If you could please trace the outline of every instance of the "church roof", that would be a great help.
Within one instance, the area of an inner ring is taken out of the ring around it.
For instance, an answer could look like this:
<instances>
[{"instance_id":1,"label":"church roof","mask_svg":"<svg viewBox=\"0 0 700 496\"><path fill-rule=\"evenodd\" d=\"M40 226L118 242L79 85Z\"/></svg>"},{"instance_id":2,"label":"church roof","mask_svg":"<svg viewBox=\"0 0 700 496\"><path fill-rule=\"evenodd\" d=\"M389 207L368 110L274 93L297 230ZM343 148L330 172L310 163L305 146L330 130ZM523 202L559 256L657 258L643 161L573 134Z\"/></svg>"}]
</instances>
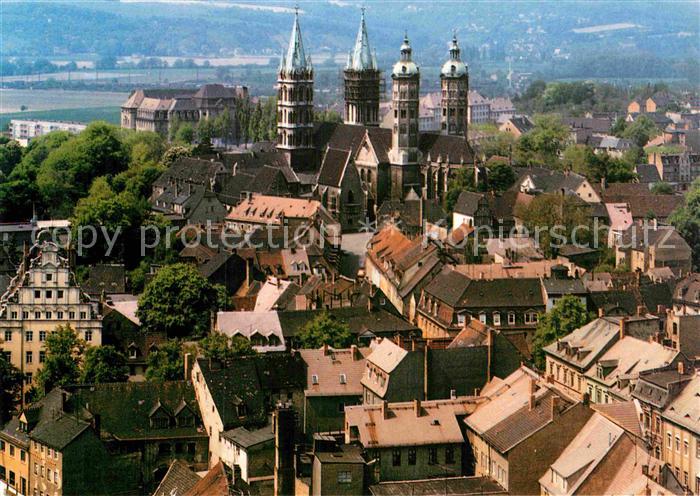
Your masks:
<instances>
[{"instance_id":1,"label":"church roof","mask_svg":"<svg viewBox=\"0 0 700 496\"><path fill-rule=\"evenodd\" d=\"M377 70L376 59L370 48L365 21L364 8L362 12L361 20L353 50L349 54L346 69L358 71L373 70Z\"/></svg>"},{"instance_id":2,"label":"church roof","mask_svg":"<svg viewBox=\"0 0 700 496\"><path fill-rule=\"evenodd\" d=\"M312 69L311 63L311 59L305 55L300 27L297 12L295 15L294 22L289 44L286 55L282 57L280 69L286 72L293 72Z\"/></svg>"},{"instance_id":3,"label":"church roof","mask_svg":"<svg viewBox=\"0 0 700 496\"><path fill-rule=\"evenodd\" d=\"M415 62L413 62L411 58L412 54L412 50L407 35L405 35L401 48L401 59L393 65L392 77L399 77L397 78L414 76L419 74L419 69Z\"/></svg>"},{"instance_id":4,"label":"church roof","mask_svg":"<svg viewBox=\"0 0 700 496\"><path fill-rule=\"evenodd\" d=\"M441 76L451 78L459 78L467 75L467 68L465 63L460 59L460 49L457 41L456 34L453 37L450 47L450 59L443 64L441 71Z\"/></svg>"}]
</instances>

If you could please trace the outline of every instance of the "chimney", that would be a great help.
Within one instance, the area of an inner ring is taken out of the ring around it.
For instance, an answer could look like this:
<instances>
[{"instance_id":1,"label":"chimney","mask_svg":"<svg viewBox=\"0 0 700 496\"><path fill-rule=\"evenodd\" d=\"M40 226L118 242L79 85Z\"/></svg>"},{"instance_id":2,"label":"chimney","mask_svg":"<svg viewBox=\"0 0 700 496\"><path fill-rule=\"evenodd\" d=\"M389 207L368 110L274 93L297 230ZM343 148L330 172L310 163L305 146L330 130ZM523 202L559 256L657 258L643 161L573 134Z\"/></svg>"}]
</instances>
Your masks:
<instances>
[{"instance_id":1,"label":"chimney","mask_svg":"<svg viewBox=\"0 0 700 496\"><path fill-rule=\"evenodd\" d=\"M389 401L383 400L381 404L381 408L382 416L384 419L388 419L389 410L388 406L388 402Z\"/></svg>"},{"instance_id":2,"label":"chimney","mask_svg":"<svg viewBox=\"0 0 700 496\"><path fill-rule=\"evenodd\" d=\"M324 343L323 348L322 347L324 356L328 356L330 354L329 347L327 343Z\"/></svg>"},{"instance_id":3,"label":"chimney","mask_svg":"<svg viewBox=\"0 0 700 496\"><path fill-rule=\"evenodd\" d=\"M646 312L646 308L644 306L640 305L638 305L637 308L637 316L641 316L645 315Z\"/></svg>"},{"instance_id":4,"label":"chimney","mask_svg":"<svg viewBox=\"0 0 700 496\"><path fill-rule=\"evenodd\" d=\"M424 385L424 399L428 400L428 369L429 361L430 345L430 341L426 341L424 351L424 375L423 379Z\"/></svg>"},{"instance_id":5,"label":"chimney","mask_svg":"<svg viewBox=\"0 0 700 496\"><path fill-rule=\"evenodd\" d=\"M357 345L353 344L352 344L350 348L351 351L352 361L356 361L359 360L358 353L358 349Z\"/></svg>"},{"instance_id":6,"label":"chimney","mask_svg":"<svg viewBox=\"0 0 700 496\"><path fill-rule=\"evenodd\" d=\"M190 381L191 377L192 361L192 353L185 353L184 356L184 377L185 381Z\"/></svg>"},{"instance_id":7,"label":"chimney","mask_svg":"<svg viewBox=\"0 0 700 496\"><path fill-rule=\"evenodd\" d=\"M493 329L487 328L486 333L487 331L487 381L490 381L492 377L491 374L491 368L493 356Z\"/></svg>"},{"instance_id":8,"label":"chimney","mask_svg":"<svg viewBox=\"0 0 700 496\"><path fill-rule=\"evenodd\" d=\"M679 375L684 375L685 372L684 367L684 363L682 360L678 362L677 366Z\"/></svg>"},{"instance_id":9,"label":"chimney","mask_svg":"<svg viewBox=\"0 0 700 496\"><path fill-rule=\"evenodd\" d=\"M584 406L589 406L590 404L590 394L587 392L583 394L583 401L582 401Z\"/></svg>"},{"instance_id":10,"label":"chimney","mask_svg":"<svg viewBox=\"0 0 700 496\"><path fill-rule=\"evenodd\" d=\"M551 416L552 420L558 415L559 411L559 406L561 403L561 399L558 395L553 395L551 399Z\"/></svg>"},{"instance_id":11,"label":"chimney","mask_svg":"<svg viewBox=\"0 0 700 496\"><path fill-rule=\"evenodd\" d=\"M598 310L598 317L601 318L605 316L605 311L603 307L600 307Z\"/></svg>"},{"instance_id":12,"label":"chimney","mask_svg":"<svg viewBox=\"0 0 700 496\"><path fill-rule=\"evenodd\" d=\"M529 397L529 401L528 406L530 411L532 411L534 409L536 402L534 393L531 393Z\"/></svg>"},{"instance_id":13,"label":"chimney","mask_svg":"<svg viewBox=\"0 0 700 496\"><path fill-rule=\"evenodd\" d=\"M420 399L415 399L413 403L414 403L414 412L416 416L417 417L421 417L422 412L421 401Z\"/></svg>"},{"instance_id":14,"label":"chimney","mask_svg":"<svg viewBox=\"0 0 700 496\"><path fill-rule=\"evenodd\" d=\"M533 410L535 406L535 401L536 383L534 379L530 377L529 386L529 410Z\"/></svg>"},{"instance_id":15,"label":"chimney","mask_svg":"<svg viewBox=\"0 0 700 496\"><path fill-rule=\"evenodd\" d=\"M619 339L621 340L626 336L627 332L627 317L622 317L619 323Z\"/></svg>"}]
</instances>

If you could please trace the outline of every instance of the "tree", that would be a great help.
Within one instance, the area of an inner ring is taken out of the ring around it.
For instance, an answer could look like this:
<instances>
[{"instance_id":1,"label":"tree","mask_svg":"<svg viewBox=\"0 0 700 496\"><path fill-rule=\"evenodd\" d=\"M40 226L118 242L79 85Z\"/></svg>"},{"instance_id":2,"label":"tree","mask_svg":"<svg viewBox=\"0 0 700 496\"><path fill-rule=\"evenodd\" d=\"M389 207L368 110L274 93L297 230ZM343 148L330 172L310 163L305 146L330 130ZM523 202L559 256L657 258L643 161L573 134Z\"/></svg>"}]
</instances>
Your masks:
<instances>
[{"instance_id":1,"label":"tree","mask_svg":"<svg viewBox=\"0 0 700 496\"><path fill-rule=\"evenodd\" d=\"M223 361L232 359L239 356L248 356L256 353L249 340L241 336L235 336L230 338L224 334L216 332L206 337L199 342L200 349L205 357Z\"/></svg>"},{"instance_id":2,"label":"tree","mask_svg":"<svg viewBox=\"0 0 700 496\"><path fill-rule=\"evenodd\" d=\"M169 381L182 379L184 372L184 357L181 343L177 340L169 340L161 345L158 349L149 353L147 360L146 379L153 381Z\"/></svg>"},{"instance_id":3,"label":"tree","mask_svg":"<svg viewBox=\"0 0 700 496\"><path fill-rule=\"evenodd\" d=\"M9 175L17 164L19 164L22 158L23 149L18 142L13 140L5 144L0 145L0 177Z\"/></svg>"},{"instance_id":4,"label":"tree","mask_svg":"<svg viewBox=\"0 0 700 496\"><path fill-rule=\"evenodd\" d=\"M589 243L593 234L590 224L590 220L586 211L587 206L580 201L578 197L555 194L542 194L537 196L526 206L520 205L516 206L516 215L521 219L531 235L535 235L536 240L546 257L551 257L555 255L558 248L573 241L580 245ZM576 239L573 239L575 231Z\"/></svg>"},{"instance_id":5,"label":"tree","mask_svg":"<svg viewBox=\"0 0 700 496\"><path fill-rule=\"evenodd\" d=\"M648 142L652 138L660 134L659 130L651 119L645 115L641 115L632 123L627 126L622 133L622 137L632 140L638 147L643 148Z\"/></svg>"},{"instance_id":6,"label":"tree","mask_svg":"<svg viewBox=\"0 0 700 496\"><path fill-rule=\"evenodd\" d=\"M20 371L7 360L4 354L0 354L0 418L3 423L9 420L17 404L22 388L22 375Z\"/></svg>"},{"instance_id":7,"label":"tree","mask_svg":"<svg viewBox=\"0 0 700 496\"><path fill-rule=\"evenodd\" d=\"M504 132L497 131L493 136L483 140L481 144L481 151L485 159L488 159L494 156L504 157L510 159L513 153L513 150L516 144L516 139L512 134Z\"/></svg>"},{"instance_id":8,"label":"tree","mask_svg":"<svg viewBox=\"0 0 700 496\"><path fill-rule=\"evenodd\" d=\"M669 219L670 223L674 226L679 233L692 248L693 259L693 263L696 270L700 267L700 236L700 179L696 179L686 193L683 205L673 212Z\"/></svg>"},{"instance_id":9,"label":"tree","mask_svg":"<svg viewBox=\"0 0 700 496\"><path fill-rule=\"evenodd\" d=\"M326 312L323 312L305 325L301 330L297 336L298 341L300 348L305 348L316 349L326 345L336 348L344 348L349 346L353 341L353 337L347 324L338 320Z\"/></svg>"},{"instance_id":10,"label":"tree","mask_svg":"<svg viewBox=\"0 0 700 496\"><path fill-rule=\"evenodd\" d=\"M659 195L674 194L674 189L672 185L668 183L664 182L660 182L652 184L651 191L654 194Z\"/></svg>"},{"instance_id":11,"label":"tree","mask_svg":"<svg viewBox=\"0 0 700 496\"><path fill-rule=\"evenodd\" d=\"M80 375L80 358L86 345L69 325L57 327L55 332L50 333L46 339L45 345L46 357L43 366L37 374L37 381L42 394L46 394L54 388L78 382Z\"/></svg>"},{"instance_id":12,"label":"tree","mask_svg":"<svg viewBox=\"0 0 700 496\"><path fill-rule=\"evenodd\" d=\"M128 379L129 371L126 361L126 357L110 344L106 346L90 347L87 348L80 378L81 382L86 383L97 383L124 382Z\"/></svg>"},{"instance_id":13,"label":"tree","mask_svg":"<svg viewBox=\"0 0 700 496\"><path fill-rule=\"evenodd\" d=\"M468 168L461 168L463 169L458 169L454 176L448 180L448 189L445 198L445 207L447 211L452 212L459 196L462 191L475 191L479 189L483 190L483 182L478 185L475 184L474 171Z\"/></svg>"},{"instance_id":14,"label":"tree","mask_svg":"<svg viewBox=\"0 0 700 496\"><path fill-rule=\"evenodd\" d=\"M489 191L504 191L513 185L513 184L517 178L514 170L508 163L500 162L495 162L490 168L487 177L488 187Z\"/></svg>"},{"instance_id":15,"label":"tree","mask_svg":"<svg viewBox=\"0 0 700 496\"><path fill-rule=\"evenodd\" d=\"M217 295L212 285L190 264L177 263L163 267L157 271L154 277L146 286L143 294L139 300L137 314L141 322L143 331L148 332L164 331L172 338L204 335L210 328L210 313L216 309Z\"/></svg>"},{"instance_id":16,"label":"tree","mask_svg":"<svg viewBox=\"0 0 700 496\"><path fill-rule=\"evenodd\" d=\"M521 136L516 147L515 154L515 159L518 164L523 165L543 165L554 168L558 165L559 159L559 153L564 149L564 145L569 136L569 130L561 121L557 115L539 115L534 118L534 126L532 130Z\"/></svg>"},{"instance_id":17,"label":"tree","mask_svg":"<svg viewBox=\"0 0 700 496\"><path fill-rule=\"evenodd\" d=\"M161 159L161 165L166 168L171 166L177 160L182 157L189 157L193 154L191 148L184 146L172 146L166 150Z\"/></svg>"},{"instance_id":18,"label":"tree","mask_svg":"<svg viewBox=\"0 0 700 496\"><path fill-rule=\"evenodd\" d=\"M584 303L577 297L573 295L566 295L557 302L550 311L540 317L533 340L533 356L536 365L540 370L544 370L545 360L543 348L560 338L566 336L576 329L586 324L591 320Z\"/></svg>"},{"instance_id":19,"label":"tree","mask_svg":"<svg viewBox=\"0 0 700 496\"><path fill-rule=\"evenodd\" d=\"M193 143L195 138L195 131L193 127L190 123L184 123L179 126L175 135L175 142L188 145Z\"/></svg>"},{"instance_id":20,"label":"tree","mask_svg":"<svg viewBox=\"0 0 700 496\"><path fill-rule=\"evenodd\" d=\"M232 302L225 285L221 284L214 284L213 287L216 293L216 306L218 311L224 311L231 310Z\"/></svg>"}]
</instances>

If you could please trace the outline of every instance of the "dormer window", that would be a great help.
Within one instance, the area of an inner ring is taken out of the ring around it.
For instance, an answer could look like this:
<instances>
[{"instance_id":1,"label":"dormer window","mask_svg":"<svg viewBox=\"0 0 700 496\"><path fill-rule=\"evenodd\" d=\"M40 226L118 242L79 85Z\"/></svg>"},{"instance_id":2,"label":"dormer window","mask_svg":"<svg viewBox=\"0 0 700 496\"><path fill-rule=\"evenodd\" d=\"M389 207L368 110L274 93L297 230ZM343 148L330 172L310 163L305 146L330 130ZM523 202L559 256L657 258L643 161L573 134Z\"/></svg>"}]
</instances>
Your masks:
<instances>
[{"instance_id":1,"label":"dormer window","mask_svg":"<svg viewBox=\"0 0 700 496\"><path fill-rule=\"evenodd\" d=\"M319 380L318 375L314 374L312 376L312 383L313 385L317 385L319 384Z\"/></svg>"},{"instance_id":2,"label":"dormer window","mask_svg":"<svg viewBox=\"0 0 700 496\"><path fill-rule=\"evenodd\" d=\"M339 378L340 380L340 384L346 384L347 382L346 374L342 373L341 373Z\"/></svg>"}]
</instances>

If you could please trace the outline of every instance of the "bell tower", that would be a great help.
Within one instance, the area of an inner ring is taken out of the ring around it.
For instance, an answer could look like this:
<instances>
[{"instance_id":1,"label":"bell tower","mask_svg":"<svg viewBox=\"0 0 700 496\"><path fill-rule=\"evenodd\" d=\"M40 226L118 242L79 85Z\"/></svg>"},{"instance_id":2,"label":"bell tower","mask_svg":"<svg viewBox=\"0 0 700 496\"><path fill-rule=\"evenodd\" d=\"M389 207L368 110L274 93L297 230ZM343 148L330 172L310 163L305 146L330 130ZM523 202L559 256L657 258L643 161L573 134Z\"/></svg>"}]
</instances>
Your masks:
<instances>
[{"instance_id":1,"label":"bell tower","mask_svg":"<svg viewBox=\"0 0 700 496\"><path fill-rule=\"evenodd\" d=\"M419 139L419 96L420 76L419 67L412 60L412 49L406 34L400 49L400 60L395 63L392 70L392 109L393 115L392 138L392 145L389 154L391 181L391 200L403 200L408 192L413 188L419 195L421 190L420 175L418 163L419 157L418 143Z\"/></svg>"},{"instance_id":2,"label":"bell tower","mask_svg":"<svg viewBox=\"0 0 700 496\"><path fill-rule=\"evenodd\" d=\"M440 75L441 83L441 134L467 136L468 96L469 85L467 65L460 58L460 50L455 33L450 46L450 59L443 64Z\"/></svg>"},{"instance_id":3,"label":"bell tower","mask_svg":"<svg viewBox=\"0 0 700 496\"><path fill-rule=\"evenodd\" d=\"M365 11L363 7L361 20L353 50L349 52L346 66L344 71L345 101L345 123L369 126L379 126L380 73L377 67L375 54L371 51L365 23Z\"/></svg>"},{"instance_id":4,"label":"bell tower","mask_svg":"<svg viewBox=\"0 0 700 496\"><path fill-rule=\"evenodd\" d=\"M305 55L297 10L289 43L286 53L282 55L278 72L277 127L277 149L284 152L291 167L297 170L306 170L314 168L313 129L313 69L310 57Z\"/></svg>"}]
</instances>

